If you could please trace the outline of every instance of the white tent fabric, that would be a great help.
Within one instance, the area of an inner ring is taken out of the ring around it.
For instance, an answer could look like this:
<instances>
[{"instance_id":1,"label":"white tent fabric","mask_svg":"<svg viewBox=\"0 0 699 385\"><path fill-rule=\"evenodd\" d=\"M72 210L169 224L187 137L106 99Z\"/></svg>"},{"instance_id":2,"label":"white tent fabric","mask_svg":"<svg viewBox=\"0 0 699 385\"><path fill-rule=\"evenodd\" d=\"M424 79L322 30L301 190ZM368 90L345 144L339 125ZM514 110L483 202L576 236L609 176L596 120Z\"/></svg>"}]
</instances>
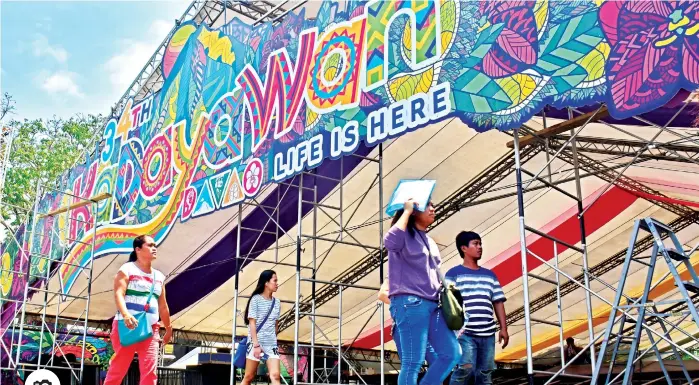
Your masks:
<instances>
[{"instance_id":1,"label":"white tent fabric","mask_svg":"<svg viewBox=\"0 0 699 385\"><path fill-rule=\"evenodd\" d=\"M456 119L423 128L384 145L383 170L383 203L387 202L394 186L401 178L430 178L438 181L433 200L438 204L510 150L504 145L512 138L504 133L494 131L478 134ZM492 268L511 262L511 248L518 250L519 231L516 197L512 196L464 209L433 229L430 234L440 246L445 270L461 262L453 243L456 233L465 229L477 231L483 236L485 250L482 265ZM596 197L607 189L607 183L594 175L582 178L582 191L586 205L604 205L604 213L588 221L603 220L587 237L590 266L594 266L627 246L634 219L651 216L667 223L677 216L651 203L615 188L608 189L604 195L615 194L626 197L624 202L613 204ZM156 267L172 278L183 271L219 239L235 229L238 208L234 207L176 225L160 248ZM345 225L353 229L343 239L376 247L380 245L378 217L378 185L371 185L378 169L372 162L364 162L343 180L341 205L339 186L321 202L327 206L342 206ZM696 164L661 161L648 161L629 167L624 174L673 198L699 203L699 168ZM179 329L230 334L233 317L233 271L229 280L188 308L174 315L174 326ZM525 195L526 219L528 226L552 231L576 214L575 202L556 191L541 189ZM376 292L351 288L344 291L342 303L342 339L348 343L361 333L379 326L378 313L371 318L366 329L361 329L377 307ZM96 259L90 311L90 319L108 319L115 313L111 279L127 257L120 255ZM318 280L331 280L372 251L339 243L325 256L331 242L317 241ZM293 303L295 296L295 267L253 262L240 273L240 292L243 297L250 294L261 271L272 267L278 274L280 287L276 297ZM586 313L583 290L577 289L562 299L565 327L583 346L586 342ZM280 249L267 249L258 259L294 264L296 258L295 243L297 227L279 238ZM524 356L523 321L510 326L510 347L496 353L503 360L518 360ZM558 345L558 329L542 324L534 324L535 352L541 353ZM518 278L504 284L508 311L522 306L522 280ZM620 131L596 123L588 125L580 136L633 139ZM568 250L560 254L561 269L574 277L580 273L582 262L579 254ZM319 343L337 343L338 321L324 317L317 322L330 341L318 333L315 340ZM327 215L319 211L317 222L318 233L333 238L338 227ZM572 166L555 159L551 165L554 181L573 177ZM681 240L691 246L699 242L699 225L695 224L678 233ZM486 198L513 191L511 185L515 182L514 174L507 177L495 188L480 198ZM657 132L657 128L634 126L620 127L642 138L649 139ZM550 284L530 280L530 296L533 300L553 288ZM541 152L524 166L534 173L546 164L548 158ZM78 316L84 307L81 303L60 304L63 316ZM540 319L557 320L555 303L531 315ZM338 315L338 297L317 309L317 314ZM608 155L589 155L607 167L630 161L630 157L608 160ZM300 339L307 342L310 338L311 324L305 317L300 324ZM379 287L379 270L357 283L364 286ZM615 291L594 282L592 288L610 301ZM310 240L303 249L302 264L310 266L313 258ZM618 283L618 267L600 278L613 286ZM603 319L605 306L599 299L593 299L593 310ZM313 216L308 214L302 224L304 234L311 234ZM553 279L553 271L544 267L537 267L531 272ZM303 301L311 298L311 285L305 281L301 286ZM281 332L280 339L293 340L293 327ZM641 282L644 272L636 271L629 277L631 282ZM568 192L575 194L575 183L569 182L560 186ZM287 302L282 305L282 314L292 309L292 305ZM240 298L238 310L243 311L247 299ZM339 213L331 210L324 211L339 221ZM383 231L387 231L391 222L384 216ZM534 119L530 125L541 128L541 119ZM663 134L657 140L673 140L669 134ZM598 332L607 320L599 319ZM238 328L237 335L245 334L245 328ZM394 349L393 342L388 342L385 348ZM178 293L169 292L169 298L177 297ZM367 199L361 199L368 188ZM243 216L253 208L248 206ZM698 332L688 327L688 333ZM72 289L83 291L84 286Z\"/></svg>"}]
</instances>

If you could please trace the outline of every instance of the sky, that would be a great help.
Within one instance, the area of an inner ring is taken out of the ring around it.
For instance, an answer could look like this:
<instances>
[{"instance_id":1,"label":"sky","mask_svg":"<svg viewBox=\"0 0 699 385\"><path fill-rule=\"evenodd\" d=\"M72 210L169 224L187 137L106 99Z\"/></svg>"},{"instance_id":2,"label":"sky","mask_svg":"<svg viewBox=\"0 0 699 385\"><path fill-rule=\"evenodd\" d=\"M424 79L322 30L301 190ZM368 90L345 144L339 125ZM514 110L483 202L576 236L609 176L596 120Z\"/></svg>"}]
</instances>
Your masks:
<instances>
[{"instance_id":1,"label":"sky","mask_svg":"<svg viewBox=\"0 0 699 385\"><path fill-rule=\"evenodd\" d=\"M68 118L76 114L109 114L113 106L125 92L190 3L190 0L127 1L31 1L1 0L0 5L0 91L9 93L15 101L14 119L54 118Z\"/></svg>"}]
</instances>

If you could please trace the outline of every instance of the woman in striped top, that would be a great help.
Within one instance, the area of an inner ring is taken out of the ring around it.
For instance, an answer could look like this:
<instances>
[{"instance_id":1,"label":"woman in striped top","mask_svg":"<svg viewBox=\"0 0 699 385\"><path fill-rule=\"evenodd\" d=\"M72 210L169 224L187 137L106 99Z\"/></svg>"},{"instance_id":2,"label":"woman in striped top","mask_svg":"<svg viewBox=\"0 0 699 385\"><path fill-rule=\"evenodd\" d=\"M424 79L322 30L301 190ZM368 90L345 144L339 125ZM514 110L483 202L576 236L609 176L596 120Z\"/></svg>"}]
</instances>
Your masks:
<instances>
[{"instance_id":1,"label":"woman in striped top","mask_svg":"<svg viewBox=\"0 0 699 385\"><path fill-rule=\"evenodd\" d=\"M133 250L130 255L129 262L124 264L119 270L114 281L114 293L117 311L112 327L111 340L114 351L104 385L119 385L127 372L135 354L138 353L140 376L140 385L157 385L157 361L160 341L159 328L159 318L163 321L166 332L162 340L163 344L167 344L171 338L172 332L169 309L166 301L164 283L165 276L159 271L153 268L152 263L157 259L157 250L155 242L151 236L142 235L135 238L133 242ZM118 322L122 320L128 329L134 329L137 325L137 321L134 315L146 311L146 320L153 329L153 336L147 340L128 346L121 346L118 330Z\"/></svg>"},{"instance_id":2,"label":"woman in striped top","mask_svg":"<svg viewBox=\"0 0 699 385\"><path fill-rule=\"evenodd\" d=\"M269 375L272 385L280 385L281 378L280 369L280 357L277 343L278 325L281 309L279 301L273 295L278 289L278 279L276 273L272 270L265 270L260 275L257 285L252 294L246 307L244 320L248 328L248 343L246 347L246 362L245 375L240 385L250 385L256 374L260 361L266 361Z\"/></svg>"}]
</instances>

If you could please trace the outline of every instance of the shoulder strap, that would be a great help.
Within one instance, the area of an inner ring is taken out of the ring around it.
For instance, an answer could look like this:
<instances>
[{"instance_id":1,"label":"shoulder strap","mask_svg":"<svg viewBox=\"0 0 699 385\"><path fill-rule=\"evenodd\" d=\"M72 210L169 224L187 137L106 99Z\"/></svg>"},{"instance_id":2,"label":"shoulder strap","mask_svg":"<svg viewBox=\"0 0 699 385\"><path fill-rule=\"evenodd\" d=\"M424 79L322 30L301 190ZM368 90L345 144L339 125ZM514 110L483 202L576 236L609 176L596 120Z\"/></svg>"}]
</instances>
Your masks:
<instances>
[{"instance_id":1,"label":"shoulder strap","mask_svg":"<svg viewBox=\"0 0 699 385\"><path fill-rule=\"evenodd\" d=\"M256 328L257 332L259 332L267 320L276 304L276 298L273 297L272 299L272 303L266 315L262 321Z\"/></svg>"},{"instance_id":2,"label":"shoulder strap","mask_svg":"<svg viewBox=\"0 0 699 385\"><path fill-rule=\"evenodd\" d=\"M445 279L438 264L437 263L436 258L433 257L431 253L431 249L429 243L429 242L426 238L426 236L423 236L422 233L418 232L418 234L420 238L425 245L427 249L428 253L428 259L430 263L430 265L434 267L436 270L441 284L446 288L446 284Z\"/></svg>"},{"instance_id":3,"label":"shoulder strap","mask_svg":"<svg viewBox=\"0 0 699 385\"><path fill-rule=\"evenodd\" d=\"M150 301L154 293L154 289L156 282L156 274L154 269L153 274L152 283L150 292L145 304L144 309L147 312L150 306Z\"/></svg>"}]
</instances>

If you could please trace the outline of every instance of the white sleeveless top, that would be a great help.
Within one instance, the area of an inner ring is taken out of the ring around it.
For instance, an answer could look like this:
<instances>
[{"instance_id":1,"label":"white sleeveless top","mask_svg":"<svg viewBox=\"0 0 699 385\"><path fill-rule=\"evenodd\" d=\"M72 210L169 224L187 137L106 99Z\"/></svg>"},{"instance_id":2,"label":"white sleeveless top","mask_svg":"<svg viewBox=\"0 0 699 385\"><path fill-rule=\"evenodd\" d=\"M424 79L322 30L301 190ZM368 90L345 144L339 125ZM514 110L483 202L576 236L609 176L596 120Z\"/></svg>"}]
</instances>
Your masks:
<instances>
[{"instance_id":1,"label":"white sleeveless top","mask_svg":"<svg viewBox=\"0 0 699 385\"><path fill-rule=\"evenodd\" d=\"M155 285L147 312L147 318L150 325L156 324L159 320L158 299L162 292L163 284L165 277L163 273L153 268L151 274L144 273L134 262L127 262L118 270L125 273L128 278L128 283L125 297L126 307L131 314L134 315L143 312L154 281ZM118 310L115 318L122 321L123 317Z\"/></svg>"}]
</instances>

